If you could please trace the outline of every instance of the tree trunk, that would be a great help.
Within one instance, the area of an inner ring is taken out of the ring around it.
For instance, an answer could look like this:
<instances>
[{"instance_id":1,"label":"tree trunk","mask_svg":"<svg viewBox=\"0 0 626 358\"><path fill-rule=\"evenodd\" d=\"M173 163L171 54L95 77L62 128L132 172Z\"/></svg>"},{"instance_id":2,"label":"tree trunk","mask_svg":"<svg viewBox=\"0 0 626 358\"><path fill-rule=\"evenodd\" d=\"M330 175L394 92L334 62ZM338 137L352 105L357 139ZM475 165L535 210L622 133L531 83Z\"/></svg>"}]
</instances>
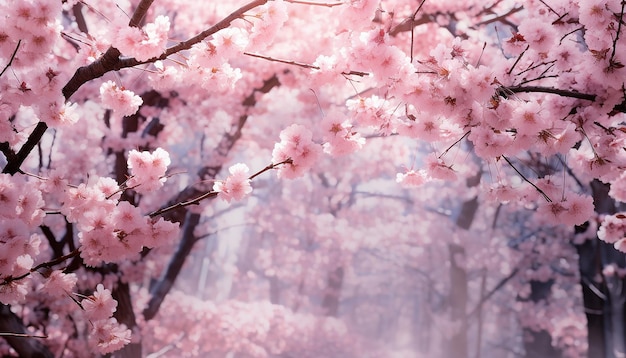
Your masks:
<instances>
[{"instance_id":1,"label":"tree trunk","mask_svg":"<svg viewBox=\"0 0 626 358\"><path fill-rule=\"evenodd\" d=\"M464 247L455 243L449 243L448 249L450 264L450 283L451 287L450 291L451 319L458 325L451 335L444 350L448 352L447 356L458 358L466 358L469 356L467 331L468 327L467 314L468 288L468 279L465 266L466 252ZM466 230L470 228L478 208L478 197L473 197L462 204L455 221L456 226L461 229ZM467 179L467 187L474 187L479 184L481 175L480 170L476 176Z\"/></svg>"},{"instance_id":2,"label":"tree trunk","mask_svg":"<svg viewBox=\"0 0 626 358\"><path fill-rule=\"evenodd\" d=\"M336 317L338 313L339 303L339 299L343 283L344 275L344 270L342 266L339 266L328 274L327 281L327 289L322 302L322 307L324 310L326 316Z\"/></svg>"},{"instance_id":3,"label":"tree trunk","mask_svg":"<svg viewBox=\"0 0 626 358\"><path fill-rule=\"evenodd\" d=\"M605 335L604 299L607 295L607 290L604 282L596 283L594 278L599 272L601 265L599 251L599 247L602 243L597 237L576 245L579 257L579 263L580 283L582 291L584 309L587 321L588 341L588 352L587 356L590 358L602 358L607 356L605 344L606 340Z\"/></svg>"},{"instance_id":4,"label":"tree trunk","mask_svg":"<svg viewBox=\"0 0 626 358\"><path fill-rule=\"evenodd\" d=\"M562 356L562 352L553 346L551 333L545 330L537 331L524 327L523 332L525 355L526 358L558 358ZM546 282L532 280L534 281L530 281L531 291L529 300L535 303L550 299L551 289L555 281L551 280Z\"/></svg>"},{"instance_id":5,"label":"tree trunk","mask_svg":"<svg viewBox=\"0 0 626 358\"><path fill-rule=\"evenodd\" d=\"M128 329L132 330L136 325L135 314L132 305L132 301L128 284L120 281L118 281L117 285L111 294L118 303L117 309L114 315L118 322L126 325ZM134 343L132 342L112 354L114 357L123 358L133 358L142 356L142 349L141 342Z\"/></svg>"},{"instance_id":6,"label":"tree trunk","mask_svg":"<svg viewBox=\"0 0 626 358\"><path fill-rule=\"evenodd\" d=\"M18 353L19 357L46 358L53 358L54 356L50 350L36 338L14 336L9 335L1 337ZM5 333L14 333L19 335L28 334L23 323L19 317L13 313L8 305L0 304L0 332Z\"/></svg>"}]
</instances>

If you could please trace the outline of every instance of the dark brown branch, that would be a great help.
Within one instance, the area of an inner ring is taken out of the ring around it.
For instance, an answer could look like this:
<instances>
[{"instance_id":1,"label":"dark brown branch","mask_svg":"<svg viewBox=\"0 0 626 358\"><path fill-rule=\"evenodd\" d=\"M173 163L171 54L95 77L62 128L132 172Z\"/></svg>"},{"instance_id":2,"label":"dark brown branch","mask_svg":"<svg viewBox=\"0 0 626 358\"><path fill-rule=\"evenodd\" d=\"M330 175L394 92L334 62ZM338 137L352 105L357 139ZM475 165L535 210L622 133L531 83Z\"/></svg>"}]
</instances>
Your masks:
<instances>
[{"instance_id":1,"label":"dark brown branch","mask_svg":"<svg viewBox=\"0 0 626 358\"><path fill-rule=\"evenodd\" d=\"M621 9L618 22L618 26L616 35L613 41L612 51L611 56L609 62L610 66L614 66L615 64L616 63L614 59L616 52L617 43L620 35L623 19L626 3L625 1L621 1Z\"/></svg>"},{"instance_id":2,"label":"dark brown branch","mask_svg":"<svg viewBox=\"0 0 626 358\"><path fill-rule=\"evenodd\" d=\"M82 11L83 5L80 1L73 6L72 10L78 29L84 33L87 34L89 33L89 30L83 14Z\"/></svg>"},{"instance_id":3,"label":"dark brown branch","mask_svg":"<svg viewBox=\"0 0 626 358\"><path fill-rule=\"evenodd\" d=\"M167 49L163 54L158 57L143 61L139 61L133 58L126 58L118 60L120 68L134 67L135 66L148 63L152 63L158 60L163 60L171 55L181 51L190 49L191 47L217 32L230 26L233 21L242 17L244 13L259 6L263 5L270 0L256 0L247 4L236 10L228 16L211 27L188 40L181 42L178 44Z\"/></svg>"},{"instance_id":4,"label":"dark brown branch","mask_svg":"<svg viewBox=\"0 0 626 358\"><path fill-rule=\"evenodd\" d=\"M545 192L535 184L529 180L526 176L519 171L506 156L502 156L502 157L514 170L522 179L528 183L536 190L542 195L547 202L552 202L551 198L549 198Z\"/></svg>"},{"instance_id":5,"label":"dark brown branch","mask_svg":"<svg viewBox=\"0 0 626 358\"><path fill-rule=\"evenodd\" d=\"M536 93L538 92L555 94L564 97L568 97L575 98L592 101L596 101L596 95L577 92L575 91L563 90L550 87L534 86L512 86L508 87L503 87L507 90L514 93Z\"/></svg>"},{"instance_id":6,"label":"dark brown branch","mask_svg":"<svg viewBox=\"0 0 626 358\"><path fill-rule=\"evenodd\" d=\"M305 68L312 69L320 70L320 67L313 65L295 61L278 59L262 55L244 52L244 55L261 59L264 59L269 61L282 63L296 66ZM343 75L355 75L359 76L364 77L369 75L369 73L361 71L348 71L346 72L342 72Z\"/></svg>"},{"instance_id":7,"label":"dark brown branch","mask_svg":"<svg viewBox=\"0 0 626 358\"><path fill-rule=\"evenodd\" d=\"M139 27L140 24L142 20L145 16L148 10L154 1L155 0L141 0L141 1L138 5L132 17L129 22L129 26L134 27Z\"/></svg>"},{"instance_id":8,"label":"dark brown branch","mask_svg":"<svg viewBox=\"0 0 626 358\"><path fill-rule=\"evenodd\" d=\"M21 42L21 40L18 40L18 42L14 51L11 56L10 60L9 61L5 67L0 73L0 77L2 76L7 69L11 66L14 59L20 46Z\"/></svg>"},{"instance_id":9,"label":"dark brown branch","mask_svg":"<svg viewBox=\"0 0 626 358\"><path fill-rule=\"evenodd\" d=\"M13 313L8 305L0 304L0 332L11 334L3 334L2 338L6 340L9 345L16 351L19 357L53 358L54 354L41 342L36 340L34 336L28 335L24 324L18 316L14 313Z\"/></svg>"},{"instance_id":10,"label":"dark brown branch","mask_svg":"<svg viewBox=\"0 0 626 358\"><path fill-rule=\"evenodd\" d=\"M0 285L4 285L9 284L14 281L22 279L28 276L32 273L42 268L50 268L66 260L74 257L79 255L80 251L77 249L65 255L49 261L40 264L30 269L30 271L22 275L14 277L9 277L5 278L3 282L0 282Z\"/></svg>"},{"instance_id":11,"label":"dark brown branch","mask_svg":"<svg viewBox=\"0 0 626 358\"><path fill-rule=\"evenodd\" d=\"M503 22L508 23L508 21L506 18L522 10L523 10L523 6L513 8L506 13L487 20L483 21L472 26L474 28L481 26L490 24L496 22Z\"/></svg>"},{"instance_id":12,"label":"dark brown branch","mask_svg":"<svg viewBox=\"0 0 626 358\"><path fill-rule=\"evenodd\" d=\"M481 297L480 302L476 306L467 316L468 320L472 318L478 313L484 303L487 301L499 290L510 280L518 273L519 269L515 268L512 272L501 280L499 282L495 287L488 292L485 296Z\"/></svg>"},{"instance_id":13,"label":"dark brown branch","mask_svg":"<svg viewBox=\"0 0 626 358\"><path fill-rule=\"evenodd\" d=\"M188 212L184 221L182 238L177 250L174 254L163 276L151 290L151 297L146 307L143 312L144 319L147 321L155 317L164 299L173 286L181 270L186 259L194 245L198 241L194 234L194 228L198 225L200 218L200 214Z\"/></svg>"},{"instance_id":14,"label":"dark brown branch","mask_svg":"<svg viewBox=\"0 0 626 358\"><path fill-rule=\"evenodd\" d=\"M213 26L192 38L168 49L160 56L146 61L139 61L133 58L120 59L120 51L112 47L103 54L101 58L86 66L79 68L64 87L62 91L66 101L84 84L94 79L98 78L111 71L116 71L126 68L165 59L172 54L191 48L191 46L222 29L227 28L234 20L239 18L247 11L264 4L269 0L255 0L243 6ZM27 157L41 139L48 127L45 123L40 122L36 127L29 137L27 141L17 154L14 161L10 161L4 169L3 173L15 174L23 163ZM147 8L154 0L142 0L135 12L129 24L132 25L138 23L145 15Z\"/></svg>"},{"instance_id":15,"label":"dark brown branch","mask_svg":"<svg viewBox=\"0 0 626 358\"><path fill-rule=\"evenodd\" d=\"M192 205L197 205L203 200L208 198L212 198L218 195L218 192L213 191L209 191L195 198L185 201L177 203L161 209L155 211L149 214L150 217L155 217L174 210L186 207ZM284 164L290 163L293 161L289 158L281 162L275 164L271 164L267 166L261 170L255 173L248 178L251 180L265 172Z\"/></svg>"}]
</instances>

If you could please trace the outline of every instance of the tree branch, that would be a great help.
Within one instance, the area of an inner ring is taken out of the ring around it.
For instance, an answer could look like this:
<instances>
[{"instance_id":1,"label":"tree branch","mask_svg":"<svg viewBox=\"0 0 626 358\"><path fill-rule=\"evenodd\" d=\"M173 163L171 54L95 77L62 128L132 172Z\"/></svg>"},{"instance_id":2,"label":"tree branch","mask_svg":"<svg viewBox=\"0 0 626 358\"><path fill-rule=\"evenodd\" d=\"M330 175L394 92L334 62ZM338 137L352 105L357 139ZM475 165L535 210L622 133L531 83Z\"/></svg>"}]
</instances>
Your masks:
<instances>
[{"instance_id":1,"label":"tree branch","mask_svg":"<svg viewBox=\"0 0 626 358\"><path fill-rule=\"evenodd\" d=\"M151 297L146 307L143 312L144 319L147 321L155 317L164 299L173 286L181 270L186 258L189 254L195 243L198 241L194 235L194 228L198 225L200 218L200 214L188 212L184 220L182 239L177 250L174 254L163 276L151 290Z\"/></svg>"},{"instance_id":2,"label":"tree branch","mask_svg":"<svg viewBox=\"0 0 626 358\"><path fill-rule=\"evenodd\" d=\"M6 340L9 345L17 352L19 357L55 358L54 357L53 353L43 344L40 341L36 340L34 336L28 335L24 324L18 316L14 313L13 313L8 305L0 304L0 332L11 334L3 334L2 338Z\"/></svg>"},{"instance_id":3,"label":"tree branch","mask_svg":"<svg viewBox=\"0 0 626 358\"><path fill-rule=\"evenodd\" d=\"M67 100L84 84L94 79L98 78L111 71L116 71L126 68L165 59L172 54L191 48L191 46L199 42L218 31L228 27L234 20L239 18L247 11L267 3L268 0L255 0L241 7L222 20L211 27L192 38L168 49L160 56L146 61L139 61L133 58L120 59L121 52L115 48L111 47L103 54L101 58L86 66L80 67L74 74L67 84L63 87L62 92L66 100ZM27 141L17 154L14 160L9 162L4 168L3 173L16 174L27 157L41 139L48 127L45 123L39 122L36 127L29 137ZM154 0L142 0L138 6L129 23L131 27L139 23Z\"/></svg>"},{"instance_id":4,"label":"tree branch","mask_svg":"<svg viewBox=\"0 0 626 358\"><path fill-rule=\"evenodd\" d=\"M534 86L512 86L508 87L503 87L504 89L514 93L549 93L558 95L564 97L568 97L586 100L592 101L596 101L596 95L583 93L578 92L574 91L563 90L550 87Z\"/></svg>"}]
</instances>

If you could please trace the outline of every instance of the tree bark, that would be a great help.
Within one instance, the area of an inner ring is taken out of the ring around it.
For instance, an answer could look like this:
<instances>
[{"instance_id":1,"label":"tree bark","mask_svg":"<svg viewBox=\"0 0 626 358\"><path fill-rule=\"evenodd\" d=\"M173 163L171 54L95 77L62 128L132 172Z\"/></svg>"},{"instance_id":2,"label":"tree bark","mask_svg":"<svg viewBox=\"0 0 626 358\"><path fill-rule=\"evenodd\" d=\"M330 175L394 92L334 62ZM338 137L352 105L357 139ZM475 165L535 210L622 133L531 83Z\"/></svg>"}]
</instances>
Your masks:
<instances>
[{"instance_id":1,"label":"tree bark","mask_svg":"<svg viewBox=\"0 0 626 358\"><path fill-rule=\"evenodd\" d=\"M322 307L325 311L325 316L336 317L338 313L340 295L343 283L344 275L344 268L340 266L330 272L329 273L327 279L327 290L324 296L322 303Z\"/></svg>"},{"instance_id":2,"label":"tree bark","mask_svg":"<svg viewBox=\"0 0 626 358\"><path fill-rule=\"evenodd\" d=\"M37 338L27 337L23 337L7 335L2 337L17 352L20 357L45 358L53 358L54 356L52 352L42 343ZM5 333L14 333L20 335L28 334L24 325L20 318L11 311L10 306L2 304L0 304L0 332Z\"/></svg>"},{"instance_id":3,"label":"tree bark","mask_svg":"<svg viewBox=\"0 0 626 358\"><path fill-rule=\"evenodd\" d=\"M448 249L450 264L450 282L451 288L450 293L451 319L458 325L451 335L444 350L448 352L447 356L458 358L466 358L469 356L467 331L468 325L467 314L468 292L468 279L465 266L466 252L464 247L455 243L449 243ZM456 218L455 223L458 228L465 230L469 230L474 218L479 204L476 196L463 203ZM467 187L474 187L478 185L480 181L481 175L480 170L475 176L467 179Z\"/></svg>"}]
</instances>

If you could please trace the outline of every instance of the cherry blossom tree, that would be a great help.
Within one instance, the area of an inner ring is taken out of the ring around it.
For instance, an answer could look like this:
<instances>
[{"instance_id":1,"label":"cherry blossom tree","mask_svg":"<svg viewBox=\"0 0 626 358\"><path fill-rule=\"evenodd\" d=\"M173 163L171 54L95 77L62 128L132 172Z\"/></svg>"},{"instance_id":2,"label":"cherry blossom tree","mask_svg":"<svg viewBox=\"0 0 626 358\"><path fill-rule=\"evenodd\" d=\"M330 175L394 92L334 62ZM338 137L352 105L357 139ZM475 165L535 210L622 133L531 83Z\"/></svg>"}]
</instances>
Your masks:
<instances>
[{"instance_id":1,"label":"cherry blossom tree","mask_svg":"<svg viewBox=\"0 0 626 358\"><path fill-rule=\"evenodd\" d=\"M201 356L273 357L434 356L620 357L626 353L625 303L626 244L626 167L624 0L451 1L369 0L330 1L258 0L223 3L140 0L75 1L24 0L0 2L0 151L0 352L6 356L71 357L111 355L120 357Z\"/></svg>"}]
</instances>

